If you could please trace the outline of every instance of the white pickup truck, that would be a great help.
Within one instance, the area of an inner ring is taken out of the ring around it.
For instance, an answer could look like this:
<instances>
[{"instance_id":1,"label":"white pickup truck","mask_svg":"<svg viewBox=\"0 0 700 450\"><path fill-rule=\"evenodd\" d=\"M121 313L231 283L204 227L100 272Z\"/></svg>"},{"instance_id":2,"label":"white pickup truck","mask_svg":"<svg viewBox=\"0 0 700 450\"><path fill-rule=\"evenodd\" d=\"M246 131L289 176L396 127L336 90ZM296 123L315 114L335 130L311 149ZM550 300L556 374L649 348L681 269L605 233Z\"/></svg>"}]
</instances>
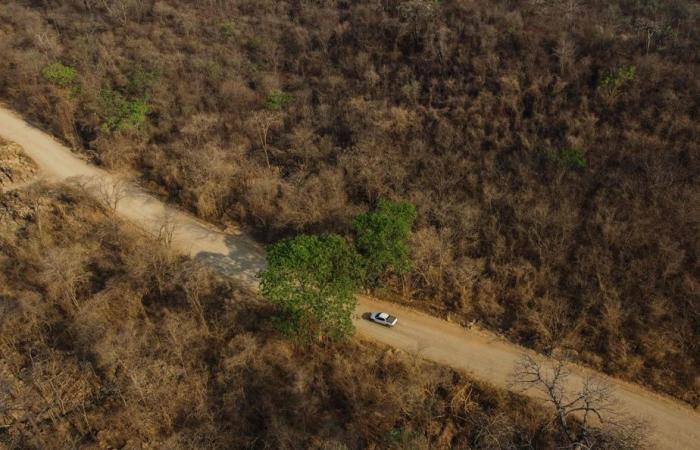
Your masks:
<instances>
[{"instance_id":1,"label":"white pickup truck","mask_svg":"<svg viewBox=\"0 0 700 450\"><path fill-rule=\"evenodd\" d=\"M392 327L396 325L398 321L396 317L384 312L373 312L369 314L369 320L373 321L380 324L390 327Z\"/></svg>"}]
</instances>

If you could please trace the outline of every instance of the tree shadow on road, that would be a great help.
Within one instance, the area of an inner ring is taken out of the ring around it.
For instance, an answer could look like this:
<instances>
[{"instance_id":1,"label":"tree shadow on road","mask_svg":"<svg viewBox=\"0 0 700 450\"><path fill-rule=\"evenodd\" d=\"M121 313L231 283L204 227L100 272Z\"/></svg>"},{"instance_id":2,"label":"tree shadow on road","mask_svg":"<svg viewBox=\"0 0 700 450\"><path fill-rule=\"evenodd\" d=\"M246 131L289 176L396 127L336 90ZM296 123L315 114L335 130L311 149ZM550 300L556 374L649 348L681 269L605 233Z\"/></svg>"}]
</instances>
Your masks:
<instances>
[{"instance_id":1,"label":"tree shadow on road","mask_svg":"<svg viewBox=\"0 0 700 450\"><path fill-rule=\"evenodd\" d=\"M225 245L228 250L226 254L210 252L200 252L194 257L198 260L213 268L217 272L222 275L237 281L243 285L253 290L257 291L259 284L258 275L266 266L265 254L263 249L244 235L229 235L225 237Z\"/></svg>"}]
</instances>

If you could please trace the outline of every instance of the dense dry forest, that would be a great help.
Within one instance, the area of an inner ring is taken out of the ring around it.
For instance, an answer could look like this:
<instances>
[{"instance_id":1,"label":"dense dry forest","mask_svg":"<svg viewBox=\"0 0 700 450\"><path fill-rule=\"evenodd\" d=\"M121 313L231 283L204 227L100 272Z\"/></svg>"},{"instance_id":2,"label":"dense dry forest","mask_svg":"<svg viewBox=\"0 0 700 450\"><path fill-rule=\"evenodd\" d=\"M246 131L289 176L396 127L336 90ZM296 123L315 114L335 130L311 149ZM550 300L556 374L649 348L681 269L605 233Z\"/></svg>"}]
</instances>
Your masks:
<instances>
[{"instance_id":1,"label":"dense dry forest","mask_svg":"<svg viewBox=\"0 0 700 450\"><path fill-rule=\"evenodd\" d=\"M0 449L122 448L205 449L299 449L350 450L354 449L559 448L567 441L553 426L548 411L527 399L479 383L453 371L423 362L419 357L355 342L335 346L331 352L322 347L296 348L271 330L267 305L249 293L215 276L193 261L173 255L165 237L158 242L116 219L109 208L99 205L78 188L36 185L29 189L0 195Z\"/></svg>"},{"instance_id":2,"label":"dense dry forest","mask_svg":"<svg viewBox=\"0 0 700 450\"><path fill-rule=\"evenodd\" d=\"M351 218L384 197L412 201L420 213L413 237L414 269L409 275L389 280L390 295L462 321L476 320L540 351L564 351L590 366L665 391L696 405L700 400L700 267L698 263L700 143L698 56L700 23L697 3L690 0L338 0L334 1L270 0L6 0L0 6L0 98L107 168L136 172L148 186L210 221L240 221L266 242L301 231L348 232ZM282 367L279 371L339 370L332 359L319 366ZM282 351L274 345L254 342L260 355Z\"/></svg>"}]
</instances>

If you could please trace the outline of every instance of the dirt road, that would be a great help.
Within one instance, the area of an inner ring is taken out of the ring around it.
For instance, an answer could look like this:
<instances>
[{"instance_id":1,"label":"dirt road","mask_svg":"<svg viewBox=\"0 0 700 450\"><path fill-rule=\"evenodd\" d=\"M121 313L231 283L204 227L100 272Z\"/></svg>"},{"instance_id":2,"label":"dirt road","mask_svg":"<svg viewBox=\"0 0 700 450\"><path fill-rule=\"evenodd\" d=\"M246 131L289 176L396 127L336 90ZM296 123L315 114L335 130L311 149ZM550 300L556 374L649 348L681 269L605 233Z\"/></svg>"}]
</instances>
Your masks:
<instances>
[{"instance_id":1,"label":"dirt road","mask_svg":"<svg viewBox=\"0 0 700 450\"><path fill-rule=\"evenodd\" d=\"M366 297L360 296L356 322L359 337L382 343L452 367L465 370L480 379L488 381L499 387L507 387L507 378L524 350L484 331L468 330L422 313ZM183 212L167 205L132 184L126 184L118 193L117 212L155 235L165 229L173 229L173 244L181 251L208 262L221 271L252 287L258 286L254 275L264 266L264 251L258 244L240 232L223 233ZM88 164L47 134L31 126L11 111L0 106L0 136L21 145L28 156L35 161L46 178L60 180L73 178L85 184L94 195L103 198L114 191L113 186L121 186L120 182L108 173ZM700 414L685 405L637 386L614 379L607 379L615 386L618 399L628 413L648 420L652 429L653 448L674 449L700 449ZM391 330L360 319L361 313L377 310L391 311L399 317L399 325ZM585 375L592 372L576 367L570 381L572 388L580 385Z\"/></svg>"},{"instance_id":2,"label":"dirt road","mask_svg":"<svg viewBox=\"0 0 700 450\"><path fill-rule=\"evenodd\" d=\"M49 135L30 125L11 111L0 106L0 136L23 147L25 154L35 161L44 179L53 180L71 180L83 185L99 198L112 201L118 199L115 203L118 213L156 235L165 230L172 229L172 243L181 251L209 262L249 286L257 287L255 275L264 265L264 251L262 247L239 231L233 230L223 233L209 225L164 203L131 183L126 183L103 170L87 163Z\"/></svg>"}]
</instances>

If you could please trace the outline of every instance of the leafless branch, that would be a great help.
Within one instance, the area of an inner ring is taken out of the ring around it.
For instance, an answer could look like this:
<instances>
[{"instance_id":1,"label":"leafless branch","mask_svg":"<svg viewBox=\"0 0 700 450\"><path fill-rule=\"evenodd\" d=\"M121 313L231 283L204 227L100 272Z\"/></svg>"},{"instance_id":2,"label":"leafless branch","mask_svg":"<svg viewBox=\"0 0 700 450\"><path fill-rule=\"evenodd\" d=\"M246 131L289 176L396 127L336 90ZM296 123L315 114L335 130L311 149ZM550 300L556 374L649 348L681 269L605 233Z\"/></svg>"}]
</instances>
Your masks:
<instances>
[{"instance_id":1,"label":"leafless branch","mask_svg":"<svg viewBox=\"0 0 700 450\"><path fill-rule=\"evenodd\" d=\"M572 449L581 449L598 448L602 445L607 448L638 448L644 441L644 428L641 421L626 415L620 409L612 388L609 384L590 376L584 378L578 389L574 380L570 380L570 371L563 360L555 360L548 362L539 361L530 355L524 355L516 364L511 380L511 387L519 391L534 390L540 392L545 400L553 406L554 414L550 423L556 423L569 442Z\"/></svg>"}]
</instances>

